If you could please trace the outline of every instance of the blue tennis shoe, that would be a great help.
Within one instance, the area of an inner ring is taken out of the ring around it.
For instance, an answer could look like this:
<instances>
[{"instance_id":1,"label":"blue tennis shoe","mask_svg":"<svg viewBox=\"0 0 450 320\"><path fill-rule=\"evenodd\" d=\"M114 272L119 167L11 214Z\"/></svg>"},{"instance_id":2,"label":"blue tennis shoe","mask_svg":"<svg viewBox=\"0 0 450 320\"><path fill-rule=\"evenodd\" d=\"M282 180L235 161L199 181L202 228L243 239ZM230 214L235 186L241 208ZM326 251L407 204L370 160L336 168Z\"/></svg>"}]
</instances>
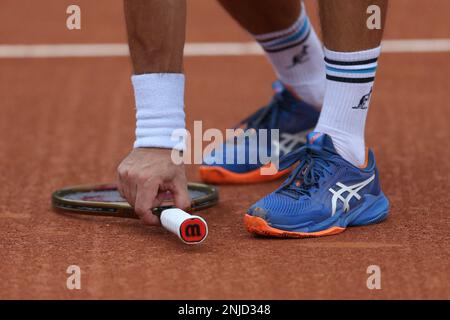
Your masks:
<instances>
[{"instance_id":1,"label":"blue tennis shoe","mask_svg":"<svg viewBox=\"0 0 450 320\"><path fill-rule=\"evenodd\" d=\"M268 236L293 238L314 237L336 234L344 231L347 227L373 224L382 221L387 217L389 210L389 204L388 200L381 190L378 173L373 152L369 149L364 167L357 167L342 158L336 151L330 136L322 133L312 132L307 137L306 145L292 152L282 159L280 163L280 171L298 162L297 166L279 188L256 203L249 209L244 219L247 230L251 233Z\"/></svg>"},{"instance_id":2,"label":"blue tennis shoe","mask_svg":"<svg viewBox=\"0 0 450 320\"><path fill-rule=\"evenodd\" d=\"M274 165L271 160L276 153L277 159L302 146L306 143L306 135L314 129L321 111L295 97L281 82L277 81L273 86L275 94L269 105L262 108L241 122L238 126L243 127L245 134L240 139L236 137L227 141L219 148L214 149L204 160L199 172L203 181L214 184L229 183L249 183L273 180L290 172L289 168L278 170L276 162L273 174L262 173L262 168L268 168ZM273 138L272 129L278 129L278 139Z\"/></svg>"}]
</instances>

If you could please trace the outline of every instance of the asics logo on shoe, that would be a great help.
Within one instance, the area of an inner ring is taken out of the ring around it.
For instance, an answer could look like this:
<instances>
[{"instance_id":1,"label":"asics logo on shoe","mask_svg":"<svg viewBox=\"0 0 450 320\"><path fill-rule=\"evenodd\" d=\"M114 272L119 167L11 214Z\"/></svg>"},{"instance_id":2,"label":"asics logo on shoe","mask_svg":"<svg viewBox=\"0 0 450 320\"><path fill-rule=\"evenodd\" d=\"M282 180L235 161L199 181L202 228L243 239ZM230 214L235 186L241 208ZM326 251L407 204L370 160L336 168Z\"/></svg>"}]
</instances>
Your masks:
<instances>
[{"instance_id":1,"label":"asics logo on shoe","mask_svg":"<svg viewBox=\"0 0 450 320\"><path fill-rule=\"evenodd\" d=\"M360 100L358 105L351 108L354 109L361 109L363 110L368 108L368 104L370 97L372 93L372 88L371 88L369 93L365 95L362 96Z\"/></svg>"},{"instance_id":2,"label":"asics logo on shoe","mask_svg":"<svg viewBox=\"0 0 450 320\"><path fill-rule=\"evenodd\" d=\"M273 140L273 144L275 148L275 154L278 155L284 154L283 155L290 153L298 144L306 144L306 137L310 130L306 130L294 134L286 133L281 133L279 141Z\"/></svg>"},{"instance_id":3,"label":"asics logo on shoe","mask_svg":"<svg viewBox=\"0 0 450 320\"><path fill-rule=\"evenodd\" d=\"M299 64L301 64L307 61L308 59L308 45L304 45L301 52L293 56L292 60L292 64L287 68L292 68Z\"/></svg>"},{"instance_id":4,"label":"asics logo on shoe","mask_svg":"<svg viewBox=\"0 0 450 320\"><path fill-rule=\"evenodd\" d=\"M341 189L335 190L332 188L328 189L333 195L331 200L332 202L332 210L331 217L336 213L337 205L337 200L341 200L343 204L344 212L348 212L350 210L349 201L354 197L360 201L361 197L358 193L361 189L368 185L375 177L375 173L369 178L359 183L349 186L347 186L339 181L335 184ZM344 199L343 192L348 192L347 196Z\"/></svg>"}]
</instances>

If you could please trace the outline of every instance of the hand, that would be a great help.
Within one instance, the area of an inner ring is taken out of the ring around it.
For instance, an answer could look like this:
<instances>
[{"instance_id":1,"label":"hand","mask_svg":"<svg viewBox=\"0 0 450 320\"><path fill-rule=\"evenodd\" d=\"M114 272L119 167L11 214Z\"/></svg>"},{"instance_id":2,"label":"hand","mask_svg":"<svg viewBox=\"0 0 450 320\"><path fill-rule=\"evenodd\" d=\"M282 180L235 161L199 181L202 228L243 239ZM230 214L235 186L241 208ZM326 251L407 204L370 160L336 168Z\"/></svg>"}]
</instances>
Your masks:
<instances>
[{"instance_id":1,"label":"hand","mask_svg":"<svg viewBox=\"0 0 450 320\"><path fill-rule=\"evenodd\" d=\"M160 224L159 218L152 213L151 209L159 206L162 202L163 196L166 191L170 191L174 197L176 208L185 209L190 206L191 202L188 193L184 165L178 165L174 164L171 158L172 149L150 148L137 148L132 150L128 156L122 161L118 168L118 188L121 195L132 205L144 224L152 225L156 225Z\"/></svg>"}]
</instances>

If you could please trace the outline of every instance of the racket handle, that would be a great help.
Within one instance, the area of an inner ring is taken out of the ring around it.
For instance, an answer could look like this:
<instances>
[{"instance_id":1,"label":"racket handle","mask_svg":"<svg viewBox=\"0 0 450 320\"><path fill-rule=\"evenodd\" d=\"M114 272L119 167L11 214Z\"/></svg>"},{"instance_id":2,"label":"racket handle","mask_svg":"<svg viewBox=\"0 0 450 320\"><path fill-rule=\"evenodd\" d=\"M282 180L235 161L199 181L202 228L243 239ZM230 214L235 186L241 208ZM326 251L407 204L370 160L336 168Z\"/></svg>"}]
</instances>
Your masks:
<instances>
[{"instance_id":1,"label":"racket handle","mask_svg":"<svg viewBox=\"0 0 450 320\"><path fill-rule=\"evenodd\" d=\"M169 208L171 209L166 209L161 212L160 219L162 226L167 230L173 233L179 237L184 243L189 244L196 244L200 243L205 240L208 234L208 227L206 221L202 218L198 216L190 214L180 209L176 208Z\"/></svg>"}]
</instances>

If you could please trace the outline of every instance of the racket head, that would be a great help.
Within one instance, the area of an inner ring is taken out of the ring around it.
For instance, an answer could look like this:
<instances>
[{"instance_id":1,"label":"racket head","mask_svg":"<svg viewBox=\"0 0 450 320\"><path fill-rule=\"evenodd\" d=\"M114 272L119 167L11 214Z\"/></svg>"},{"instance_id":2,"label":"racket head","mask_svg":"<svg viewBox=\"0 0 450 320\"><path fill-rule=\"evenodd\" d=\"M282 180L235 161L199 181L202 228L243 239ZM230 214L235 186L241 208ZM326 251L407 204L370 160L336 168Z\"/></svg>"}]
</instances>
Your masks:
<instances>
[{"instance_id":1,"label":"racket head","mask_svg":"<svg viewBox=\"0 0 450 320\"><path fill-rule=\"evenodd\" d=\"M57 211L61 211L78 214L83 214L97 216L106 216L130 218L138 219L139 218L130 204L125 199L121 197L115 184L95 184L93 185L84 185L67 187L54 191L51 197L52 207ZM200 183L194 183L190 182L188 185L188 191L191 198L191 207L185 211L198 211L215 205L219 200L217 187ZM160 207L154 208L153 211L156 215L160 215L163 210L174 207L173 196L168 192Z\"/></svg>"}]
</instances>

